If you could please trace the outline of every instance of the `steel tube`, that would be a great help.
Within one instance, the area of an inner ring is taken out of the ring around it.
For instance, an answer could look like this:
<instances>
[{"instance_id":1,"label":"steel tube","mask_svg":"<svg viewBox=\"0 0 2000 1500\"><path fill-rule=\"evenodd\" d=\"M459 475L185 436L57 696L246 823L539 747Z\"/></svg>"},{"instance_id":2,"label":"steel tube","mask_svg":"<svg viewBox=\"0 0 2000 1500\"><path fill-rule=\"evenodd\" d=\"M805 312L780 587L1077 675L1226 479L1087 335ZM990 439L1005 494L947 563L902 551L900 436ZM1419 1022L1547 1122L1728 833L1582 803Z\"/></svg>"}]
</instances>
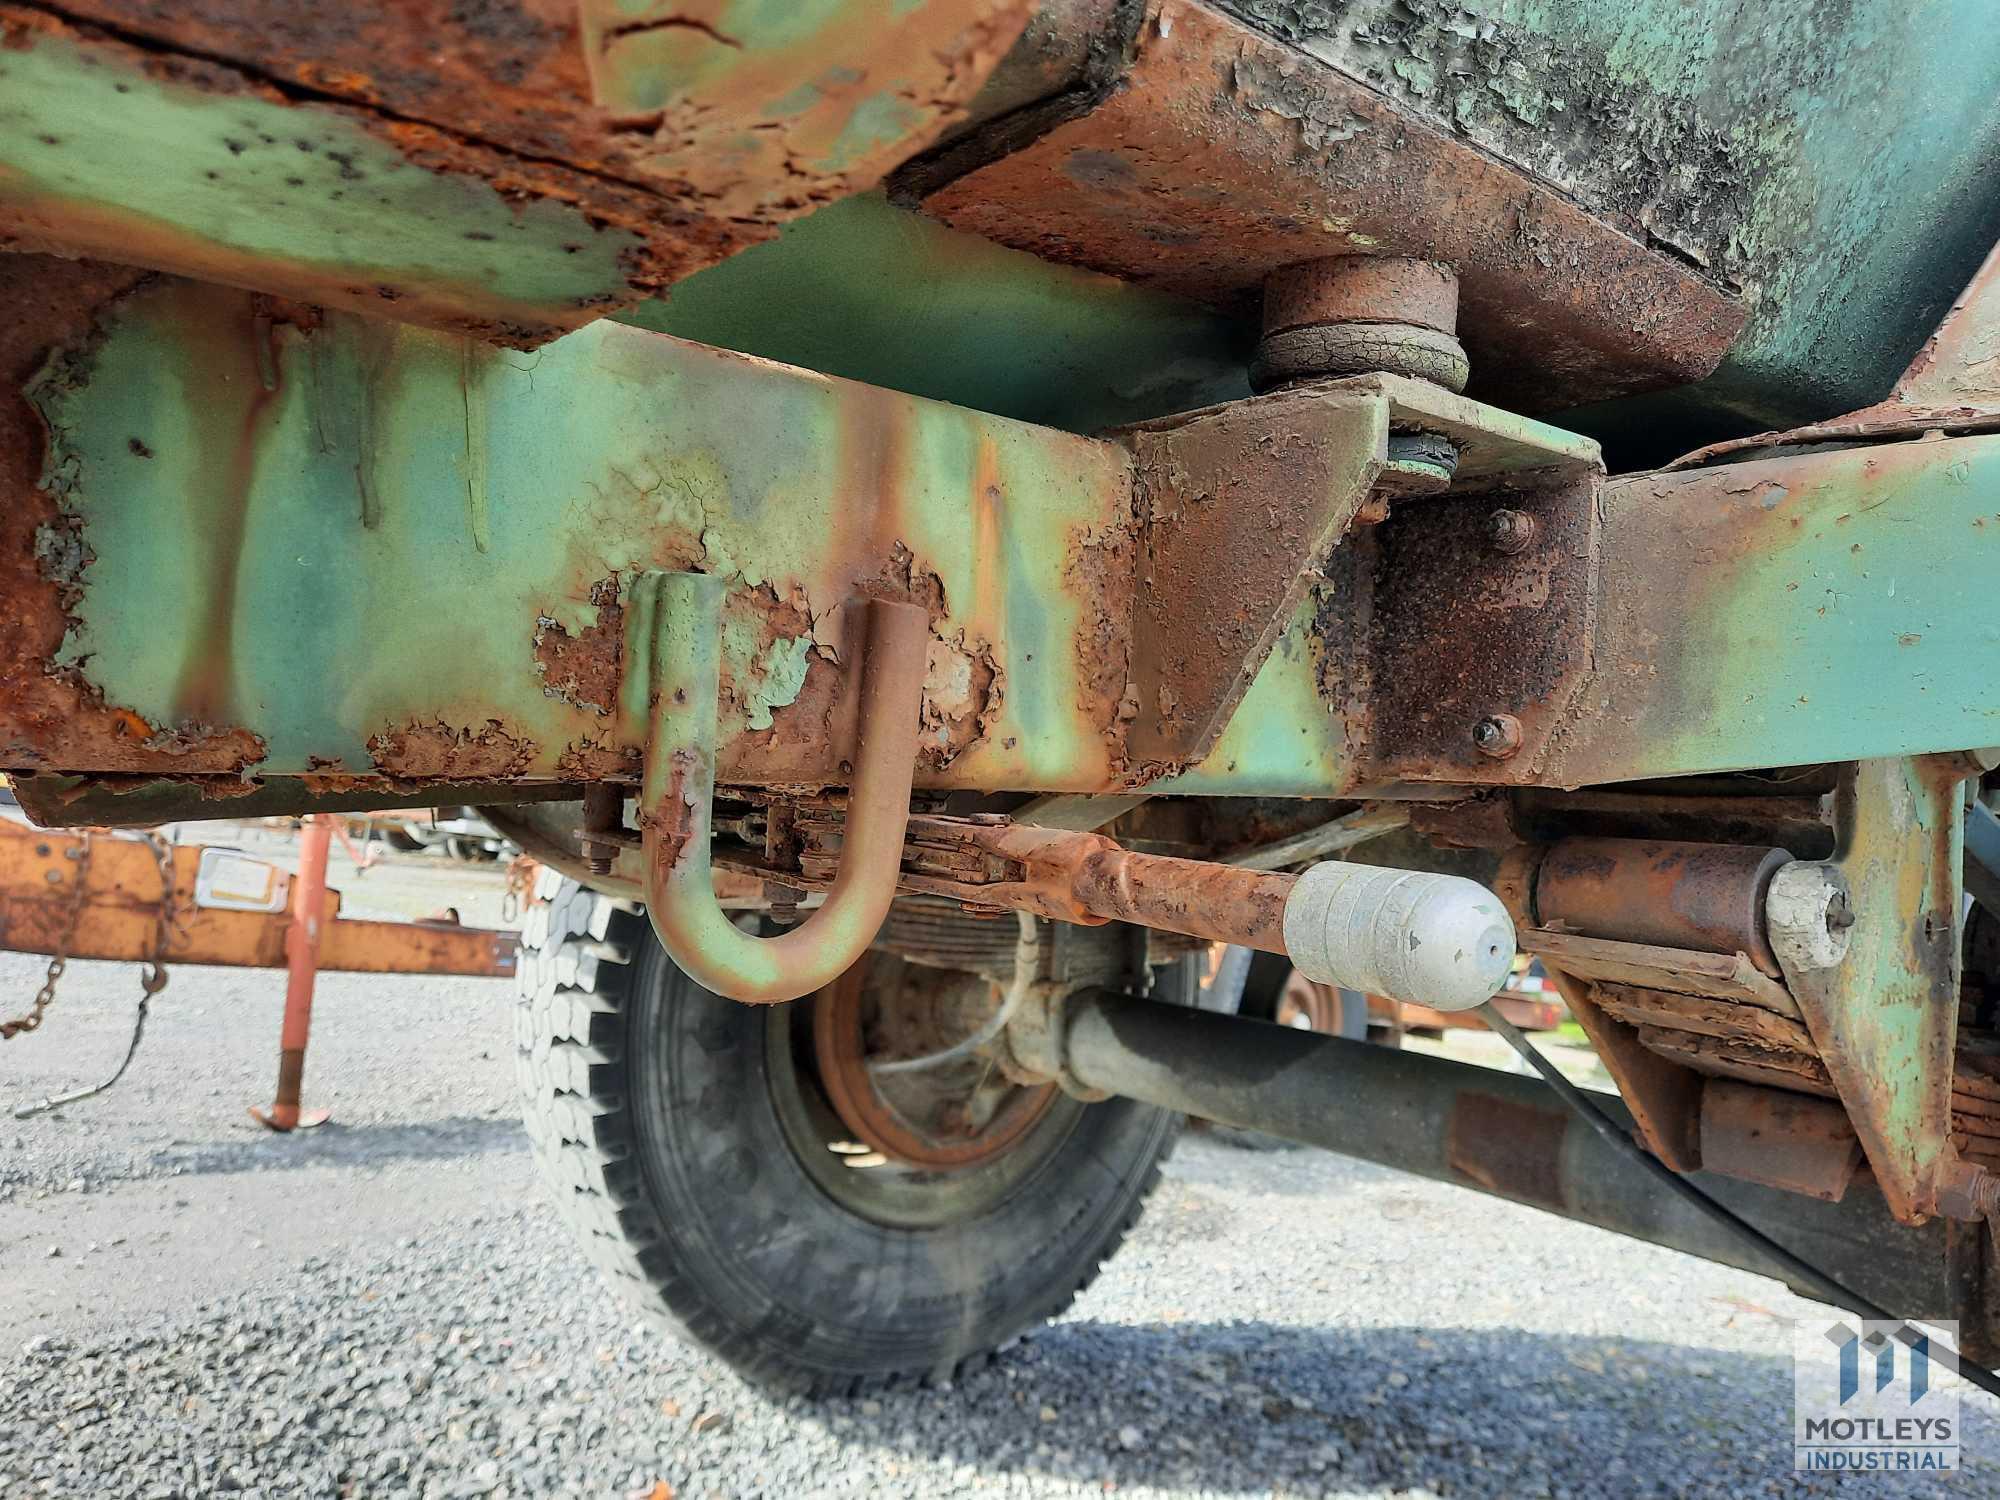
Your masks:
<instances>
[{"instance_id":1,"label":"steel tube","mask_svg":"<svg viewBox=\"0 0 2000 1500\"><path fill-rule=\"evenodd\" d=\"M1712 953L1745 953L1767 975L1781 973L1766 932L1764 900L1773 873L1793 858L1778 848L1592 837L1566 839L1553 846L1542 861L1536 877L1536 909L1540 922L1585 936Z\"/></svg>"},{"instance_id":2,"label":"steel tube","mask_svg":"<svg viewBox=\"0 0 2000 1500\"><path fill-rule=\"evenodd\" d=\"M327 891L327 872L332 836L332 815L318 814L302 819L297 878L291 897L291 925L287 937L287 981L278 1079L273 1103L267 1114L252 1110L252 1115L271 1129L283 1132L324 1121L324 1113L310 1119L302 1113L302 1085Z\"/></svg>"},{"instance_id":3,"label":"steel tube","mask_svg":"<svg viewBox=\"0 0 2000 1500\"><path fill-rule=\"evenodd\" d=\"M1139 853L1115 848L1089 854L1071 879L1071 893L1084 909L1099 917L1284 954L1284 917L1286 902L1297 881L1295 876L1254 871L1232 866Z\"/></svg>"},{"instance_id":4,"label":"steel tube","mask_svg":"<svg viewBox=\"0 0 2000 1500\"><path fill-rule=\"evenodd\" d=\"M1103 991L1087 991L1067 1002L1065 1065L1077 1084L1488 1193L1759 1274L1782 1276L1755 1250L1656 1184L1566 1109L1540 1080L1315 1033ZM1895 1224L1873 1187L1857 1182L1838 1205L1698 1172L1691 1180L1788 1248L1903 1316L1973 1318L1971 1294L1953 1275L1951 1257L1961 1252L1941 1221L1913 1230ZM1608 1095L1601 1105L1629 1128L1629 1113Z\"/></svg>"},{"instance_id":5,"label":"steel tube","mask_svg":"<svg viewBox=\"0 0 2000 1500\"><path fill-rule=\"evenodd\" d=\"M723 580L706 574L650 574L641 615L651 627L651 704L641 805L646 904L655 932L680 969L717 994L752 1003L778 1003L820 990L850 968L877 935L895 894L917 754L921 697L929 638L928 614L919 606L858 600L855 661L861 697L857 748L839 868L826 900L805 922L775 938L753 938L735 925L716 899L711 864L711 808L715 781Z\"/></svg>"}]
</instances>

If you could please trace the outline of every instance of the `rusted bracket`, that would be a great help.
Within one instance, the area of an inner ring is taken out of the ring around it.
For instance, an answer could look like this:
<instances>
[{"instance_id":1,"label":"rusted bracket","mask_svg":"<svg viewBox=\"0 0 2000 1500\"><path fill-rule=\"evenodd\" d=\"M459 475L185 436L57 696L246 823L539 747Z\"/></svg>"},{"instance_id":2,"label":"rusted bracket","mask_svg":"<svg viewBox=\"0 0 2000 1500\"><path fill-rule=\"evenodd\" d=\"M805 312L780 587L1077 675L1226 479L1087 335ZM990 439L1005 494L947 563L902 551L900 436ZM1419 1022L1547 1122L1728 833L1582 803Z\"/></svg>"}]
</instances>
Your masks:
<instances>
[{"instance_id":1,"label":"rusted bracket","mask_svg":"<svg viewBox=\"0 0 2000 1500\"><path fill-rule=\"evenodd\" d=\"M1130 678L1137 711L1127 736L1127 759L1137 779L1150 781L1163 765L1177 769L1204 757L1224 730L1244 693L1303 599L1317 569L1351 524L1386 461L1388 402L1369 390L1284 394L1224 406L1130 432L1141 527Z\"/></svg>"},{"instance_id":2,"label":"rusted bracket","mask_svg":"<svg viewBox=\"0 0 2000 1500\"><path fill-rule=\"evenodd\" d=\"M1974 766L1962 755L1867 759L1846 767L1836 794L1836 854L1829 862L1791 864L1774 877L1767 906L1773 947L1834 1086L1851 1116L1880 1190L1897 1220L1918 1223L1935 1213L1939 1171L1950 1160L1949 1127L1961 957L1961 785Z\"/></svg>"},{"instance_id":3,"label":"rusted bracket","mask_svg":"<svg viewBox=\"0 0 2000 1500\"><path fill-rule=\"evenodd\" d=\"M1442 260L1458 268L1462 286L1461 333L1475 372L1505 373L1512 405L1548 410L1697 378L1713 369L1742 325L1744 308L1687 266L1647 247L1481 149L1390 104L1377 90L1232 17L1192 0L1148 0L1132 57L1117 86L1030 142L948 181L921 183L924 210L958 228L1056 260L1083 265L1226 305L1277 268L1342 249Z\"/></svg>"},{"instance_id":4,"label":"rusted bracket","mask_svg":"<svg viewBox=\"0 0 2000 1500\"><path fill-rule=\"evenodd\" d=\"M926 612L918 606L867 599L850 606L851 669L859 672L862 697L858 739L839 870L825 901L806 921L775 938L754 938L736 926L718 902L711 871L711 821L717 751L724 579L702 573L650 573L637 580L630 617L620 711L648 723L640 813L648 913L665 950L692 979L717 993L751 1003L783 1002L818 990L847 971L874 939L894 898L917 752L922 688L930 639Z\"/></svg>"}]
</instances>

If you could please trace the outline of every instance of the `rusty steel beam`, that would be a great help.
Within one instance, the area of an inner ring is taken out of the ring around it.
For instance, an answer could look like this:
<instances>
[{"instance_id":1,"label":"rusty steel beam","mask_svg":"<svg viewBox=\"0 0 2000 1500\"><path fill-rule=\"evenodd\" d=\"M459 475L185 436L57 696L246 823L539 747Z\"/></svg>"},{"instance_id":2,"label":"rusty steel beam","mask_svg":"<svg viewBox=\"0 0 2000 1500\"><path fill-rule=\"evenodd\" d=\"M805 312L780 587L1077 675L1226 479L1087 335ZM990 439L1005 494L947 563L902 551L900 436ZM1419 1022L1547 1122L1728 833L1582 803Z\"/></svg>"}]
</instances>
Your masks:
<instances>
[{"instance_id":1,"label":"rusty steel beam","mask_svg":"<svg viewBox=\"0 0 2000 1500\"><path fill-rule=\"evenodd\" d=\"M782 222L873 185L959 118L1027 21L1033 0L833 0L808 15L740 0L677 0L676 5L472 6L417 0L386 6L260 6L233 1L85 0L60 7L0 5L0 248L96 256L527 347L658 293L678 279L771 236Z\"/></svg>"},{"instance_id":2,"label":"rusty steel beam","mask_svg":"<svg viewBox=\"0 0 2000 1500\"><path fill-rule=\"evenodd\" d=\"M1453 265L1462 280L1460 335L1471 358L1474 394L1485 370L1507 382L1509 405L1547 410L1694 380L1714 369L1745 321L1738 302L1687 266L1655 251L1494 157L1421 121L1334 69L1193 0L1151 0L1137 34L1135 57L1093 106L1019 145L1004 120L995 126L997 158L984 162L964 145L902 179L902 188L942 221L1018 248L1225 305L1242 301L1273 269L1345 250L1437 260Z\"/></svg>"},{"instance_id":3,"label":"rusty steel beam","mask_svg":"<svg viewBox=\"0 0 2000 1500\"><path fill-rule=\"evenodd\" d=\"M1141 529L1129 691L1138 709L1125 746L1135 781L1153 780L1162 767L1178 768L1202 760L1220 738L1247 688L1308 592L1311 580L1365 503L1385 465L1387 403L1359 393L1310 401L1242 403L1133 432L1137 484L1146 508Z\"/></svg>"},{"instance_id":4,"label":"rusty steel beam","mask_svg":"<svg viewBox=\"0 0 2000 1500\"><path fill-rule=\"evenodd\" d=\"M185 844L172 849L173 888L163 894L160 868L150 843L103 833L56 834L0 820L0 950L50 954L63 949L73 958L286 969L291 909L270 912L217 909L200 905L196 892L202 848ZM341 919L339 891L326 893L316 967L331 971L507 977L515 972L518 939L512 933L436 924ZM84 839L92 841L79 918L71 925L76 853ZM172 903L164 949L157 943L162 895Z\"/></svg>"}]
</instances>

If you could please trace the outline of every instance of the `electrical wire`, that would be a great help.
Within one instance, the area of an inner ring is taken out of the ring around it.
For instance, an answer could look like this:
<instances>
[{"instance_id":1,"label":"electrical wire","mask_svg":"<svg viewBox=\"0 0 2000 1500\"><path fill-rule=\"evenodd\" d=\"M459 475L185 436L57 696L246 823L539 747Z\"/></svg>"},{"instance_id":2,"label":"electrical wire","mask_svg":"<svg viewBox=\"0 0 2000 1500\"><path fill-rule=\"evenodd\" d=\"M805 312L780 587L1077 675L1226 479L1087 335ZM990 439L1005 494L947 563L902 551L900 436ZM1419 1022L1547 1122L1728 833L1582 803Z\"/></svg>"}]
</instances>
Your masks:
<instances>
[{"instance_id":1,"label":"electrical wire","mask_svg":"<svg viewBox=\"0 0 2000 1500\"><path fill-rule=\"evenodd\" d=\"M1612 1146L1701 1213L1736 1234L1785 1271L1787 1277L1811 1289L1824 1300L1849 1309L1872 1321L1896 1323L1893 1337L1912 1348L1924 1340L1933 1351L1941 1348L1933 1335L1888 1312L1798 1256L1658 1160L1557 1069L1489 1000L1476 1010L1481 1019L1551 1086L1566 1105ZM1955 1350L1945 1351L1961 1377L1985 1392L2000 1397L2000 1375L1960 1359Z\"/></svg>"}]
</instances>

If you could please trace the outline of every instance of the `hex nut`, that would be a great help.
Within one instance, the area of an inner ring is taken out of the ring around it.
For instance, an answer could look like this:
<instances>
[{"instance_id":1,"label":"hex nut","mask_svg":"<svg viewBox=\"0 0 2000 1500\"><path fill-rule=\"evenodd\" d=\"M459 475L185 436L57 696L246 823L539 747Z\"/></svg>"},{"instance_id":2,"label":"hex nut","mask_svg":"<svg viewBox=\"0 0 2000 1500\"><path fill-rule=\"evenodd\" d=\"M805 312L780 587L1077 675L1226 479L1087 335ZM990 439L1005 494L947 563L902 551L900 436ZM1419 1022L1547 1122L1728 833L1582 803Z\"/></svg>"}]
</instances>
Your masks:
<instances>
[{"instance_id":1,"label":"hex nut","mask_svg":"<svg viewBox=\"0 0 2000 1500\"><path fill-rule=\"evenodd\" d=\"M1472 731L1473 743L1481 754L1496 760L1508 759L1518 752L1523 742L1523 728L1518 718L1511 714L1499 713L1486 716L1477 722Z\"/></svg>"}]
</instances>

